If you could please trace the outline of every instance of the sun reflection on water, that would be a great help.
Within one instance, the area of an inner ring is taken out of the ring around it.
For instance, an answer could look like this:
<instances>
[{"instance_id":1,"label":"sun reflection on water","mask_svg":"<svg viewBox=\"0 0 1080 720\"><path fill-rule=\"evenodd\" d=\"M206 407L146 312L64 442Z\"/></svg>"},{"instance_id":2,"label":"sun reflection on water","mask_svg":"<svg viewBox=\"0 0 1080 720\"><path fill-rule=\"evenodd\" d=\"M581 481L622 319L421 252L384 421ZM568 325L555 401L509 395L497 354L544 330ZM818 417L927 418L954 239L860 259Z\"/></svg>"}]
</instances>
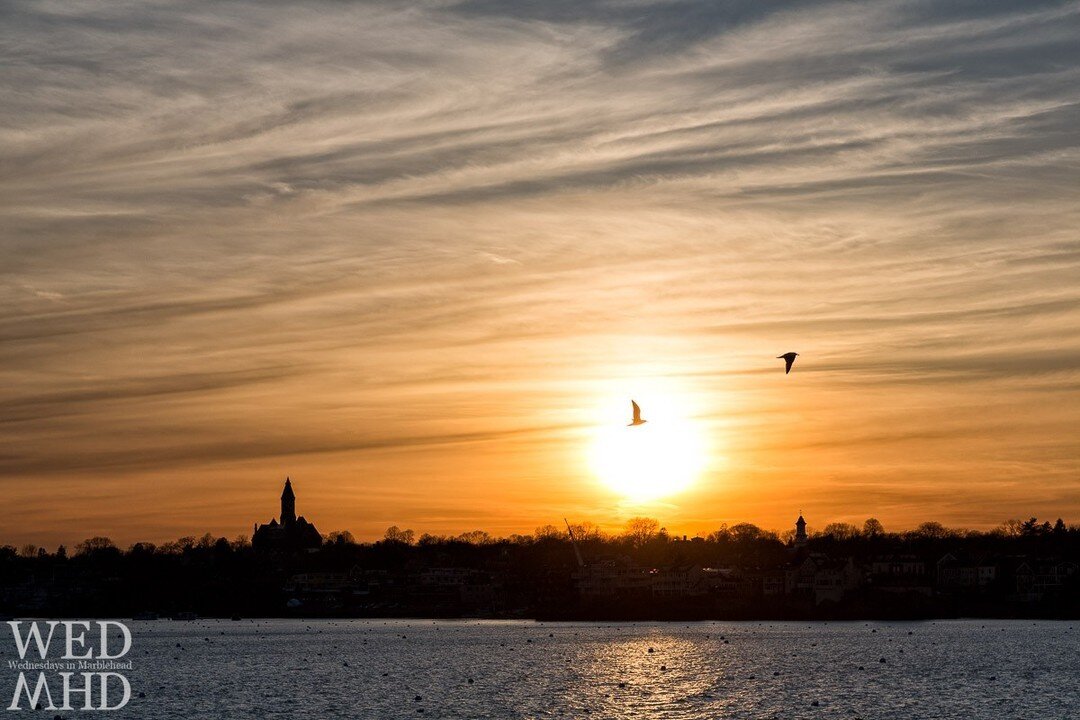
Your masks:
<instances>
[{"instance_id":1,"label":"sun reflection on water","mask_svg":"<svg viewBox=\"0 0 1080 720\"><path fill-rule=\"evenodd\" d=\"M611 718L638 718L655 717L659 712L670 713L681 706L689 713L698 713L703 702L709 703L710 710L721 710L730 703L738 703L738 695L722 690L725 664L715 654L716 646L707 635L696 637L673 634L650 634L643 637L627 637L614 642L590 643L583 646L576 662L580 686L568 689L561 701L572 717L580 717L579 713Z\"/></svg>"}]
</instances>

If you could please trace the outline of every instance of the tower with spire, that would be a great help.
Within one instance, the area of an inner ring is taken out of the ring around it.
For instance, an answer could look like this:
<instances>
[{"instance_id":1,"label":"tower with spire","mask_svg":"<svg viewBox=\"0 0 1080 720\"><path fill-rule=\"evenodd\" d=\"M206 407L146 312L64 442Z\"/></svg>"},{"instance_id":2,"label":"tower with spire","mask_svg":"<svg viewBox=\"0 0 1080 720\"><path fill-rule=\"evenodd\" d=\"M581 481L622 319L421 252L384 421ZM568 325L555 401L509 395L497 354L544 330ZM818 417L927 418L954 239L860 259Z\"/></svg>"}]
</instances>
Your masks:
<instances>
[{"instance_id":1,"label":"tower with spire","mask_svg":"<svg viewBox=\"0 0 1080 720\"><path fill-rule=\"evenodd\" d=\"M806 523L800 510L800 514L795 524L796 532L794 539L794 546L797 548L802 548L807 544L808 538L806 531Z\"/></svg>"},{"instance_id":2,"label":"tower with spire","mask_svg":"<svg viewBox=\"0 0 1080 720\"><path fill-rule=\"evenodd\" d=\"M280 523L283 525L290 525L296 521L295 506L295 496L291 484L291 479L287 477L281 497L281 508Z\"/></svg>"},{"instance_id":3,"label":"tower with spire","mask_svg":"<svg viewBox=\"0 0 1080 720\"><path fill-rule=\"evenodd\" d=\"M255 526L252 541L254 549L261 552L299 552L319 547L322 542L321 536L313 524L308 522L304 517L296 515L296 497L290 480L287 476L280 500L280 519L272 519L269 523Z\"/></svg>"}]
</instances>

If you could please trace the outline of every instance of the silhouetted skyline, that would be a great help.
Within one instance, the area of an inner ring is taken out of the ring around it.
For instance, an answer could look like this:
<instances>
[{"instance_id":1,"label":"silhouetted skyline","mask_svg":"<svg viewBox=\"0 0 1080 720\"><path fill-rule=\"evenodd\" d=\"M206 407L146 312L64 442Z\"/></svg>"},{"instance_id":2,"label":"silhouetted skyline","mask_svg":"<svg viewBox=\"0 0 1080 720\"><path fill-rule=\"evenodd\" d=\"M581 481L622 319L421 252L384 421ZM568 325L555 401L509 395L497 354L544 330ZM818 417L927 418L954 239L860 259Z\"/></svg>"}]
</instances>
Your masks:
<instances>
[{"instance_id":1,"label":"silhouetted skyline","mask_svg":"<svg viewBox=\"0 0 1080 720\"><path fill-rule=\"evenodd\" d=\"M376 543L358 543L346 532L329 533L325 542L308 542L300 531L311 526L295 515L288 487L283 495L280 520L259 527L253 544L243 538L188 537L160 545L139 542L123 552L106 538L90 538L68 551L0 546L0 613L64 615L71 612L143 617L247 616L526 617L553 619L732 619L995 617L1076 617L1080 607L1080 526L1029 518L987 533L957 532L930 521L909 532L889 532L873 517L859 527L838 524L810 533L802 515L782 537L745 522L698 537L672 535L654 518L632 518L618 534L606 534L590 523L541 526L532 535L497 539L479 530L443 538L390 526Z\"/></svg>"}]
</instances>

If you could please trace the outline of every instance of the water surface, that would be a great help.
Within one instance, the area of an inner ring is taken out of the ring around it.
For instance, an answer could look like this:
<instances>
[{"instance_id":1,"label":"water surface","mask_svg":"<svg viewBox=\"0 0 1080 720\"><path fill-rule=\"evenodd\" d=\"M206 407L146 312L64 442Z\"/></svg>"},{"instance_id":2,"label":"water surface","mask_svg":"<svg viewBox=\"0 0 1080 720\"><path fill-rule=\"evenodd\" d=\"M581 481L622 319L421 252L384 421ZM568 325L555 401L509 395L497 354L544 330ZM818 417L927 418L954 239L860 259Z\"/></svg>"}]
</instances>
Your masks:
<instances>
[{"instance_id":1,"label":"water surface","mask_svg":"<svg viewBox=\"0 0 1080 720\"><path fill-rule=\"evenodd\" d=\"M1046 621L948 621L897 623L717 623L596 624L477 621L360 620L332 621L252 620L132 622L134 670L128 674L136 695L126 709L96 717L157 719L315 718L457 718L503 720L534 718L900 718L1080 718L1080 639L1073 623ZM5 706L14 686L13 673L4 668ZM89 717L88 713L66 712L64 718ZM3 661L14 656L9 643Z\"/></svg>"}]
</instances>

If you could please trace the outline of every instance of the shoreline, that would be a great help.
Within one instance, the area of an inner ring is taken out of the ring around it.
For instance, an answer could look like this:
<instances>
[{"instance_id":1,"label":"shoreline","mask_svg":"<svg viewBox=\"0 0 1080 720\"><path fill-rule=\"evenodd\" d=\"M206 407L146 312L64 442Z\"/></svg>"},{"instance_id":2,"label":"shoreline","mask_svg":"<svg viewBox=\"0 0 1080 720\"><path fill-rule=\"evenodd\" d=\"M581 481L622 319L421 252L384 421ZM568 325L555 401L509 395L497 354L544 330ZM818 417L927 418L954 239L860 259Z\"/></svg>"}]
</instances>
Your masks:
<instances>
[{"instance_id":1,"label":"shoreline","mask_svg":"<svg viewBox=\"0 0 1080 720\"><path fill-rule=\"evenodd\" d=\"M693 615L671 616L624 614L571 614L555 615L541 614L519 615L497 614L478 615L416 614L401 613L385 614L286 614L237 617L216 615L201 615L185 618L162 616L153 618L124 615L96 615L91 618L131 622L182 623L209 621L228 623L240 623L283 620L306 621L378 620L385 621L478 622L515 622L592 624L597 622L612 623L706 623L710 622L757 623L763 622L836 623L875 622L879 623L957 621L1042 621L1059 622L1080 621L1080 611L1072 614L1027 614L881 615L847 616L834 614L804 615ZM1 616L0 622L87 619L88 615L45 615Z\"/></svg>"}]
</instances>

